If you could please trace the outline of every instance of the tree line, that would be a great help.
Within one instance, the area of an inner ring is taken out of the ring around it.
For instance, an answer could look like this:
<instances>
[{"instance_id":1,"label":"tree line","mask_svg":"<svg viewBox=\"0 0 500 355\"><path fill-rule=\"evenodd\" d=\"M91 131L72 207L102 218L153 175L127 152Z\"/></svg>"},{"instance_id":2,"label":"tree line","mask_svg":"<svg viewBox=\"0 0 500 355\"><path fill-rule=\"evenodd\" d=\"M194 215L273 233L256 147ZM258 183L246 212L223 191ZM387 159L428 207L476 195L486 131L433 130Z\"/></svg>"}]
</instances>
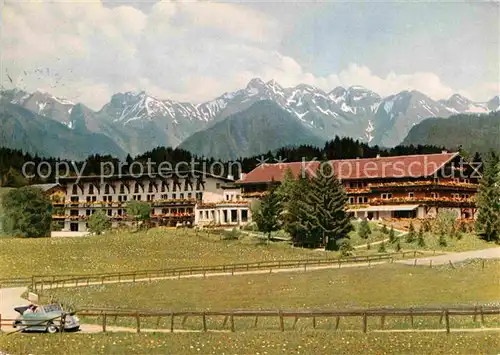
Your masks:
<instances>
[{"instance_id":1,"label":"tree line","mask_svg":"<svg viewBox=\"0 0 500 355\"><path fill-rule=\"evenodd\" d=\"M231 175L238 179L240 172L248 172L254 169L263 158L270 163L278 161L287 162L318 159L316 160L360 158L369 158L379 156L387 156L434 153L439 153L444 148L435 146L403 146L387 149L376 146L370 146L366 143L350 138L335 137L333 140L326 142L322 148L306 145L291 147L285 147L256 156L250 157L242 157L233 162L197 156L185 150L171 147L159 147L134 157L128 155L124 161L110 155L92 155L83 161L74 162L53 157L43 157L18 150L0 147L0 186L18 187L30 184L49 183L55 181L57 173L56 168L57 164L63 162L75 167L84 175L100 175L106 172L101 171L103 163L124 174L143 171L149 161L157 165L163 162L167 162L174 166L180 162L196 162L198 167L206 166L213 167L212 172L217 175ZM26 170L27 175L35 175L31 178L27 178L22 170L26 162L34 162ZM72 169L68 174L76 176L76 171Z\"/></svg>"}]
</instances>

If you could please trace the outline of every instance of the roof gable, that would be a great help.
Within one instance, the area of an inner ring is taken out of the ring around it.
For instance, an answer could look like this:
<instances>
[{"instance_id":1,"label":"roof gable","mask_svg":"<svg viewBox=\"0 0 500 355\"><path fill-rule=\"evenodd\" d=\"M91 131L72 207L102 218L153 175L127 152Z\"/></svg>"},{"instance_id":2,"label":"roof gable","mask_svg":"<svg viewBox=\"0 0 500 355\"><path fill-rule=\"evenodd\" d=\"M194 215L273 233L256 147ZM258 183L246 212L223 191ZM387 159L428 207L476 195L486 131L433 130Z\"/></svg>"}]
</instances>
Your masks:
<instances>
[{"instance_id":1,"label":"roof gable","mask_svg":"<svg viewBox=\"0 0 500 355\"><path fill-rule=\"evenodd\" d=\"M356 159L334 160L329 161L332 166L337 177L344 180L353 179L401 178L415 177L425 177L432 176L444 166L458 155L458 153L442 153L438 154L414 155L403 156ZM271 181L282 181L286 170L290 169L295 176L298 176L302 170L306 171L310 176L314 175L320 163L319 161L314 161L310 162L299 162L287 163L265 164L258 166L237 182L241 184L270 182Z\"/></svg>"}]
</instances>

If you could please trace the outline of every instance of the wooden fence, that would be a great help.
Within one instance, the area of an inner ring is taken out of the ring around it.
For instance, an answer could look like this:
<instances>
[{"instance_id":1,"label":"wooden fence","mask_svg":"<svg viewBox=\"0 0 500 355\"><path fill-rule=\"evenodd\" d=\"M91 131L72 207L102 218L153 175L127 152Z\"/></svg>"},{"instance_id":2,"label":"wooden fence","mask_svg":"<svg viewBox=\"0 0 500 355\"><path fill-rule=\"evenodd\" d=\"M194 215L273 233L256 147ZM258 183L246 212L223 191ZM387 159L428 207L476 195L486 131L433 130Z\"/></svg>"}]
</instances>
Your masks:
<instances>
[{"instance_id":1,"label":"wooden fence","mask_svg":"<svg viewBox=\"0 0 500 355\"><path fill-rule=\"evenodd\" d=\"M30 327L48 326L51 323L57 326L58 331L62 333L65 331L66 317L69 313L61 313L63 314L47 319L41 320L37 322L33 321L31 322L35 322L28 325L24 324L16 325L15 331L8 332L11 334L21 332L24 330L29 330ZM0 332L2 332L2 328L12 328L14 323L17 319L3 318L0 313Z\"/></svg>"},{"instance_id":2,"label":"wooden fence","mask_svg":"<svg viewBox=\"0 0 500 355\"><path fill-rule=\"evenodd\" d=\"M339 269L343 264L350 263L367 263L387 261L392 261L397 257L414 256L422 254L421 252L414 251L402 253L392 254L388 253L365 256L359 256L339 258L313 259L299 259L293 260L271 261L204 266L193 266L161 269L139 270L122 272L83 274L35 275L31 277L27 283L31 285L30 289L33 291L42 291L45 289L73 286L81 286L93 284L132 282L157 279L157 278L178 277L192 275L202 275L222 273L223 274L233 274L237 272L243 272L261 270L268 270L290 268L302 268L306 271L308 267L313 267L338 264ZM0 278L0 285L2 281Z\"/></svg>"},{"instance_id":3,"label":"wooden fence","mask_svg":"<svg viewBox=\"0 0 500 355\"><path fill-rule=\"evenodd\" d=\"M170 320L169 332L174 332L175 320L181 318L183 325L188 317L193 317L201 320L201 331L208 332L207 317L224 317L222 328L226 328L229 320L229 331L236 332L235 318L253 318L254 327L257 327L259 318L275 318L280 331L286 331L285 319L293 319L291 330L295 329L299 319L310 319L314 330L318 318L335 318L335 330L339 329L341 318L359 318L359 325L364 333L368 332L368 318L380 317L380 329L385 329L386 317L409 317L412 329L414 325L414 317L439 317L439 322L444 325L445 332L450 333L450 318L454 316L470 316L475 323L480 316L481 325L485 325L485 315L500 315L500 307L480 306L471 306L455 308L393 308L364 309L350 310L237 310L215 311L171 311L149 310L116 309L104 308L84 309L77 312L79 316L94 317L101 317L102 332L106 332L109 318L114 318L115 323L118 318L130 318L135 319L135 328L138 334L141 330L141 319L148 318L157 318L158 326L162 317Z\"/></svg>"}]
</instances>

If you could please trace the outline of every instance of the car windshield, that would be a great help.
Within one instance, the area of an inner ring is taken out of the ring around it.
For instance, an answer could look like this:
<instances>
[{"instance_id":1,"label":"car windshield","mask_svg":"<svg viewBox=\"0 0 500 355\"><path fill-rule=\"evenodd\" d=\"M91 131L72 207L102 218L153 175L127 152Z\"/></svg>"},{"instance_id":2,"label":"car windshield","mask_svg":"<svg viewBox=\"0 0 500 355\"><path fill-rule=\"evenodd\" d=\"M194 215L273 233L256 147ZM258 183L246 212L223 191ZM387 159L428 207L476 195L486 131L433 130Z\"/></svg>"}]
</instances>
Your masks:
<instances>
[{"instance_id":1,"label":"car windshield","mask_svg":"<svg viewBox=\"0 0 500 355\"><path fill-rule=\"evenodd\" d=\"M62 311L62 307L58 304L52 304L50 305L44 306L43 308L46 313Z\"/></svg>"}]
</instances>

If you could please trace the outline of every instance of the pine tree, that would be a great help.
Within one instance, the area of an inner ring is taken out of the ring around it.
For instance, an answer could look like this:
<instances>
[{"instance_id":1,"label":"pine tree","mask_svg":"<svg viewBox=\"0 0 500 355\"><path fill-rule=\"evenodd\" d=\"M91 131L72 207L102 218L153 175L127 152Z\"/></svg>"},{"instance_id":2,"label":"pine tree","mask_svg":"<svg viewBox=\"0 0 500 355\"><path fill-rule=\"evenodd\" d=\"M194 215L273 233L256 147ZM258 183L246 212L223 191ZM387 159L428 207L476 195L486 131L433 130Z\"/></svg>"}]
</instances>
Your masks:
<instances>
[{"instance_id":1,"label":"pine tree","mask_svg":"<svg viewBox=\"0 0 500 355\"><path fill-rule=\"evenodd\" d=\"M444 247L448 246L447 245L447 241L445 236L444 233L440 233L438 241L439 246Z\"/></svg>"},{"instance_id":2,"label":"pine tree","mask_svg":"<svg viewBox=\"0 0 500 355\"><path fill-rule=\"evenodd\" d=\"M416 234L414 226L412 222L410 222L408 233L406 235L406 242L408 243L412 243L414 242L416 238Z\"/></svg>"},{"instance_id":3,"label":"pine tree","mask_svg":"<svg viewBox=\"0 0 500 355\"><path fill-rule=\"evenodd\" d=\"M332 166L328 163L322 163L316 172L316 175L310 180L309 187L300 201L298 205L302 212L299 218L299 223L301 227L307 234L309 240L316 244L326 244L327 250L339 250L340 239L348 239L348 233L352 230L352 226L350 218L345 209L347 201L347 197L343 187L333 172Z\"/></svg>"},{"instance_id":4,"label":"pine tree","mask_svg":"<svg viewBox=\"0 0 500 355\"><path fill-rule=\"evenodd\" d=\"M365 219L361 221L361 222L358 229L358 234L361 238L366 239L368 238L371 231L368 221Z\"/></svg>"},{"instance_id":5,"label":"pine tree","mask_svg":"<svg viewBox=\"0 0 500 355\"><path fill-rule=\"evenodd\" d=\"M255 212L253 217L260 231L266 233L269 241L271 237L271 232L279 230L280 226L280 217L281 207L279 199L274 189L271 189L267 195L262 198L259 208Z\"/></svg>"},{"instance_id":6,"label":"pine tree","mask_svg":"<svg viewBox=\"0 0 500 355\"><path fill-rule=\"evenodd\" d=\"M476 223L476 228L481 237L487 241L492 241L500 239L500 160L498 155L492 152L491 151L485 163L483 174L481 179L477 196L477 206L479 211Z\"/></svg>"},{"instance_id":7,"label":"pine tree","mask_svg":"<svg viewBox=\"0 0 500 355\"><path fill-rule=\"evenodd\" d=\"M281 205L283 210L280 219L284 229L292 238L295 243L303 244L307 244L311 243L308 233L304 229L300 222L303 218L304 212L301 208L301 201L309 189L310 184L310 180L305 171L301 173L297 179L293 180L293 183L284 183L286 184L284 188L278 188L277 192L280 197ZM292 179L288 179L289 182Z\"/></svg>"},{"instance_id":8,"label":"pine tree","mask_svg":"<svg viewBox=\"0 0 500 355\"><path fill-rule=\"evenodd\" d=\"M420 247L425 247L425 242L423 226L422 225L419 229L417 237L417 245Z\"/></svg>"},{"instance_id":9,"label":"pine tree","mask_svg":"<svg viewBox=\"0 0 500 355\"><path fill-rule=\"evenodd\" d=\"M391 226L391 228L389 232L389 241L390 243L394 243L396 241L396 237L395 232L393 226Z\"/></svg>"},{"instance_id":10,"label":"pine tree","mask_svg":"<svg viewBox=\"0 0 500 355\"><path fill-rule=\"evenodd\" d=\"M401 246L399 238L398 238L396 243L395 246L395 251L398 252L401 250Z\"/></svg>"}]
</instances>

